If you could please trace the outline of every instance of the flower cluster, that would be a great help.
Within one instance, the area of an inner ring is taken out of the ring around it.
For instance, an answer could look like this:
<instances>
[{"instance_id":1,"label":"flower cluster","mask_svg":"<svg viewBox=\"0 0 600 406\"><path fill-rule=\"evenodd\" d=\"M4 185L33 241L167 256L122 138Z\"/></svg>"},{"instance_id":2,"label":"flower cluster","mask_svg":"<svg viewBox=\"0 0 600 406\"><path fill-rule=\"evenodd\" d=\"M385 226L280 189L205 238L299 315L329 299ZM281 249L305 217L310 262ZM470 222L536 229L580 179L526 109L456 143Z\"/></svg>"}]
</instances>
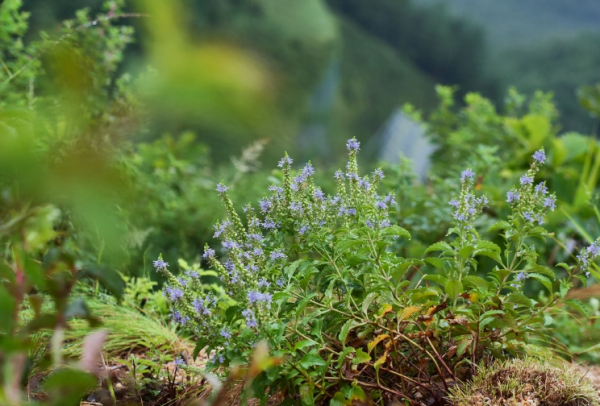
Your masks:
<instances>
[{"instance_id":1,"label":"flower cluster","mask_svg":"<svg viewBox=\"0 0 600 406\"><path fill-rule=\"evenodd\" d=\"M590 276L589 270L595 258L597 258L600 254L600 238L595 241L589 246L581 251L577 258L581 272L585 274L586 278Z\"/></svg>"},{"instance_id":2,"label":"flower cluster","mask_svg":"<svg viewBox=\"0 0 600 406\"><path fill-rule=\"evenodd\" d=\"M461 172L461 191L458 198L454 198L448 203L454 208L453 217L459 229L464 230L472 230L475 219L481 214L483 209L488 203L488 198L484 196L476 197L474 193L473 186L475 173L469 168Z\"/></svg>"},{"instance_id":3,"label":"flower cluster","mask_svg":"<svg viewBox=\"0 0 600 406\"><path fill-rule=\"evenodd\" d=\"M257 337L263 333L263 327L273 317L273 295L288 286L289 275L285 275L282 271L290 262L289 253L282 244L282 236L287 235L306 243L317 235L329 237L336 228L353 225L366 226L374 230L381 230L390 226L389 211L397 204L393 194L381 195L377 194L377 187L384 175L380 168L370 175L361 177L358 173L357 156L361 144L355 139L347 141L349 160L345 171L339 171L334 175L338 191L333 195L328 195L313 183L314 167L309 163L296 172L292 170L293 160L286 154L278 164L283 174L281 181L270 186L269 193L260 200L256 209L249 205L244 210L246 219L242 220L236 211L228 195L228 187L220 182L216 188L225 206L227 214L226 218L216 223L214 237L220 239L222 258L213 247L206 246L202 257L218 275L220 286L217 294L207 293L193 282L189 272L183 277L175 278L168 270L168 265L160 258L154 263L157 270L167 275L168 283L165 293L174 308L173 319L191 328L199 336L210 336L212 342L223 347L230 344L232 331L237 330L251 329ZM234 318L235 322L227 321L222 316L222 308L232 304L238 305L240 318Z\"/></svg>"},{"instance_id":4,"label":"flower cluster","mask_svg":"<svg viewBox=\"0 0 600 406\"><path fill-rule=\"evenodd\" d=\"M510 204L514 214L523 219L527 223L540 225L544 223L544 216L548 210L554 211L556 204L556 198L554 194L549 194L548 189L544 181L535 185L535 176L545 162L545 153L542 148L534 153L532 162L530 168L527 173L521 176L519 181L520 187L511 189L507 194L507 202Z\"/></svg>"}]
</instances>

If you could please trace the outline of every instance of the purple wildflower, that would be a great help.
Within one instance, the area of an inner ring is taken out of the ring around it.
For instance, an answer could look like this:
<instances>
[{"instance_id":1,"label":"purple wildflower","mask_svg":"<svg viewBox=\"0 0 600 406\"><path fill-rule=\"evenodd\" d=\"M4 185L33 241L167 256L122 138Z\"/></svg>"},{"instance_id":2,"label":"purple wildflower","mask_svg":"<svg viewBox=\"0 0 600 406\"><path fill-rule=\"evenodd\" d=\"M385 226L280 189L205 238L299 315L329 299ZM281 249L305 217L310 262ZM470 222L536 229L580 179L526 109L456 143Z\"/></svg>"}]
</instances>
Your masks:
<instances>
[{"instance_id":1,"label":"purple wildflower","mask_svg":"<svg viewBox=\"0 0 600 406\"><path fill-rule=\"evenodd\" d=\"M394 205L396 204L395 197L391 192L389 194L384 197L384 202L390 205Z\"/></svg>"},{"instance_id":2,"label":"purple wildflower","mask_svg":"<svg viewBox=\"0 0 600 406\"><path fill-rule=\"evenodd\" d=\"M536 161L541 164L543 164L546 158L544 149L540 149L534 153L533 158Z\"/></svg>"},{"instance_id":3,"label":"purple wildflower","mask_svg":"<svg viewBox=\"0 0 600 406\"><path fill-rule=\"evenodd\" d=\"M215 251L213 249L209 248L207 248L202 256L204 259L213 258L215 255Z\"/></svg>"},{"instance_id":4,"label":"purple wildflower","mask_svg":"<svg viewBox=\"0 0 600 406\"><path fill-rule=\"evenodd\" d=\"M348 208L347 210L346 208L345 214L352 216L355 216L356 214L356 209L354 208Z\"/></svg>"},{"instance_id":5,"label":"purple wildflower","mask_svg":"<svg viewBox=\"0 0 600 406\"><path fill-rule=\"evenodd\" d=\"M258 281L258 286L261 287L269 287L270 285L270 284L266 279L262 278Z\"/></svg>"},{"instance_id":6,"label":"purple wildflower","mask_svg":"<svg viewBox=\"0 0 600 406\"><path fill-rule=\"evenodd\" d=\"M344 173L340 170L339 170L334 173L334 178L337 180L343 180L345 177Z\"/></svg>"},{"instance_id":7,"label":"purple wildflower","mask_svg":"<svg viewBox=\"0 0 600 406\"><path fill-rule=\"evenodd\" d=\"M279 161L278 165L281 169L282 168L287 164L287 165L291 165L293 162L293 161L290 157L286 156Z\"/></svg>"},{"instance_id":8,"label":"purple wildflower","mask_svg":"<svg viewBox=\"0 0 600 406\"><path fill-rule=\"evenodd\" d=\"M227 191L228 189L228 187L227 187L221 183L220 182L217 186L216 190L220 193L223 193Z\"/></svg>"},{"instance_id":9,"label":"purple wildflower","mask_svg":"<svg viewBox=\"0 0 600 406\"><path fill-rule=\"evenodd\" d=\"M542 183L537 184L535 188L535 192L539 194L544 195L548 193L548 189L543 181Z\"/></svg>"},{"instance_id":10,"label":"purple wildflower","mask_svg":"<svg viewBox=\"0 0 600 406\"><path fill-rule=\"evenodd\" d=\"M526 276L524 272L519 272L516 277L516 281L522 281L526 279Z\"/></svg>"},{"instance_id":11,"label":"purple wildflower","mask_svg":"<svg viewBox=\"0 0 600 406\"><path fill-rule=\"evenodd\" d=\"M520 184L523 185L531 185L533 182L533 178L527 175L522 175L520 179Z\"/></svg>"},{"instance_id":12,"label":"purple wildflower","mask_svg":"<svg viewBox=\"0 0 600 406\"><path fill-rule=\"evenodd\" d=\"M369 190L371 186L370 182L368 180L364 179L359 179L359 185L366 190Z\"/></svg>"},{"instance_id":13,"label":"purple wildflower","mask_svg":"<svg viewBox=\"0 0 600 406\"><path fill-rule=\"evenodd\" d=\"M302 225L302 226L298 231L299 234L302 235L306 233L310 228L310 227L306 225Z\"/></svg>"},{"instance_id":14,"label":"purple wildflower","mask_svg":"<svg viewBox=\"0 0 600 406\"><path fill-rule=\"evenodd\" d=\"M273 229L277 227L276 223L271 219L265 219L265 221L263 223L263 227L266 229Z\"/></svg>"},{"instance_id":15,"label":"purple wildflower","mask_svg":"<svg viewBox=\"0 0 600 406\"><path fill-rule=\"evenodd\" d=\"M347 141L347 149L350 151L358 151L360 144L355 138L354 138Z\"/></svg>"},{"instance_id":16,"label":"purple wildflower","mask_svg":"<svg viewBox=\"0 0 600 406\"><path fill-rule=\"evenodd\" d=\"M523 213L523 216L527 221L532 222L534 221L533 213L530 211L526 211L528 212Z\"/></svg>"},{"instance_id":17,"label":"purple wildflower","mask_svg":"<svg viewBox=\"0 0 600 406\"><path fill-rule=\"evenodd\" d=\"M308 162L302 170L302 175L306 178L313 175L315 171L314 170L313 166L309 163Z\"/></svg>"},{"instance_id":18,"label":"purple wildflower","mask_svg":"<svg viewBox=\"0 0 600 406\"><path fill-rule=\"evenodd\" d=\"M378 208L384 210L386 210L388 206L387 205L384 201L377 201L375 205Z\"/></svg>"},{"instance_id":19,"label":"purple wildflower","mask_svg":"<svg viewBox=\"0 0 600 406\"><path fill-rule=\"evenodd\" d=\"M453 207L458 208L460 204L458 200L456 199L452 199L449 203L449 205Z\"/></svg>"},{"instance_id":20,"label":"purple wildflower","mask_svg":"<svg viewBox=\"0 0 600 406\"><path fill-rule=\"evenodd\" d=\"M174 360L174 364L179 367L179 366L186 365L185 361L179 356Z\"/></svg>"},{"instance_id":21,"label":"purple wildflower","mask_svg":"<svg viewBox=\"0 0 600 406\"><path fill-rule=\"evenodd\" d=\"M299 202L292 202L290 205L290 209L295 212L301 213L302 211L302 204Z\"/></svg>"},{"instance_id":22,"label":"purple wildflower","mask_svg":"<svg viewBox=\"0 0 600 406\"><path fill-rule=\"evenodd\" d=\"M257 327L257 322L255 318L254 312L250 309L245 309L247 310L242 311L242 315L246 318L246 323L247 327L253 328Z\"/></svg>"},{"instance_id":23,"label":"purple wildflower","mask_svg":"<svg viewBox=\"0 0 600 406\"><path fill-rule=\"evenodd\" d=\"M270 210L272 206L272 202L268 199L267 198L263 198L259 203L260 209L261 207L261 212L266 213Z\"/></svg>"},{"instance_id":24,"label":"purple wildflower","mask_svg":"<svg viewBox=\"0 0 600 406\"><path fill-rule=\"evenodd\" d=\"M285 284L285 280L282 278L278 278L276 282L277 286L279 287L283 287Z\"/></svg>"},{"instance_id":25,"label":"purple wildflower","mask_svg":"<svg viewBox=\"0 0 600 406\"><path fill-rule=\"evenodd\" d=\"M380 228L385 228L390 226L390 221L388 219L385 219L381 220L379 224Z\"/></svg>"},{"instance_id":26,"label":"purple wildflower","mask_svg":"<svg viewBox=\"0 0 600 406\"><path fill-rule=\"evenodd\" d=\"M472 168L469 168L461 172L461 181L470 180L472 180L474 176L474 172L470 169Z\"/></svg>"},{"instance_id":27,"label":"purple wildflower","mask_svg":"<svg viewBox=\"0 0 600 406\"><path fill-rule=\"evenodd\" d=\"M384 174L382 170L379 168L373 172L373 174L374 178L378 179L382 179L384 178Z\"/></svg>"},{"instance_id":28,"label":"purple wildflower","mask_svg":"<svg viewBox=\"0 0 600 406\"><path fill-rule=\"evenodd\" d=\"M165 291L171 301L174 302L182 298L184 294L182 290L178 288L172 288L168 286L165 289Z\"/></svg>"},{"instance_id":29,"label":"purple wildflower","mask_svg":"<svg viewBox=\"0 0 600 406\"><path fill-rule=\"evenodd\" d=\"M275 250L271 252L270 255L271 260L284 259L286 258L285 254L281 251L283 250Z\"/></svg>"},{"instance_id":30,"label":"purple wildflower","mask_svg":"<svg viewBox=\"0 0 600 406\"><path fill-rule=\"evenodd\" d=\"M516 202L518 201L520 197L518 192L512 190L507 193L507 202L511 203Z\"/></svg>"},{"instance_id":31,"label":"purple wildflower","mask_svg":"<svg viewBox=\"0 0 600 406\"><path fill-rule=\"evenodd\" d=\"M220 333L220 336L224 337L226 339L230 339L232 337L231 333L224 328L223 328Z\"/></svg>"},{"instance_id":32,"label":"purple wildflower","mask_svg":"<svg viewBox=\"0 0 600 406\"><path fill-rule=\"evenodd\" d=\"M550 196L545 199L543 205L545 207L550 208L551 211L554 211L556 207L556 199L554 196Z\"/></svg>"},{"instance_id":33,"label":"purple wildflower","mask_svg":"<svg viewBox=\"0 0 600 406\"><path fill-rule=\"evenodd\" d=\"M168 265L169 264L161 259L163 258L159 258L158 260L153 261L153 264L156 269L157 270L166 269Z\"/></svg>"},{"instance_id":34,"label":"purple wildflower","mask_svg":"<svg viewBox=\"0 0 600 406\"><path fill-rule=\"evenodd\" d=\"M238 248L239 250L239 244L236 242L232 240L227 240L222 243L223 248L228 249Z\"/></svg>"}]
</instances>

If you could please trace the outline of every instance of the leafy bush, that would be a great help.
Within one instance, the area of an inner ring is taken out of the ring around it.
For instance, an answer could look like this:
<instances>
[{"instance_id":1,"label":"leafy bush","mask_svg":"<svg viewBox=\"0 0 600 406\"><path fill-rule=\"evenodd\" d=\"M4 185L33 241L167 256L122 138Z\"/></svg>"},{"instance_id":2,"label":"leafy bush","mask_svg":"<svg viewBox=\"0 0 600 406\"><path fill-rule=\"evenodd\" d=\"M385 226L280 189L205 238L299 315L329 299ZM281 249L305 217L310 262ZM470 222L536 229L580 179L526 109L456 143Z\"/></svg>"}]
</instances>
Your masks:
<instances>
[{"instance_id":1,"label":"leafy bush","mask_svg":"<svg viewBox=\"0 0 600 406\"><path fill-rule=\"evenodd\" d=\"M516 356L542 350L544 313L562 303L581 310L580 302L564 299L575 278L585 283L584 275L599 252L598 241L580 253L578 266L561 265L569 276L557 281L551 269L539 264L533 239L549 237L541 224L546 213L554 209L555 199L543 183L534 184L534 178L547 159L543 149L536 152L528 171L520 179L520 185L511 192L511 213L507 219L496 223L491 229L502 230L504 249L482 238L473 225L489 200L484 196L477 196L474 187L475 175L470 168L462 171L460 193L449 202L453 210L452 242L437 242L424 252L440 252L438 256L422 260L401 257L391 249L396 238L410 238L409 231L390 223L388 218L395 205L393 195L380 196L376 190L384 175L381 169L361 178L357 165L358 141L348 140L349 160L345 172L336 171L337 193L327 197L313 181L314 170L310 163L294 174L291 168L292 160L287 155L279 162L284 177L268 188L271 193L261 201L259 210L246 206L246 223L241 221L223 183L216 186L227 210L227 218L215 226L227 256L219 261L213 248L205 247L204 257L213 269L205 272L197 263L178 278L172 275L161 257L153 265L169 279L165 292L173 307L172 319L190 328L198 337L196 352L206 348L213 353L209 367L214 369L247 362L253 348L260 340L266 340L281 363L253 381L255 392L260 398L280 390L290 398L299 396L305 405L330 399L333 405L350 404L352 400L369 398L381 403L422 398L440 400L448 391L448 381L469 378L478 362L488 356L501 359L507 354ZM522 293L527 280L537 280L549 291L534 301ZM415 286L405 279L406 273L427 263L437 269L437 273L423 275ZM488 257L497 263L486 279L474 275L481 257ZM204 285L203 278L218 276L220 283Z\"/></svg>"}]
</instances>

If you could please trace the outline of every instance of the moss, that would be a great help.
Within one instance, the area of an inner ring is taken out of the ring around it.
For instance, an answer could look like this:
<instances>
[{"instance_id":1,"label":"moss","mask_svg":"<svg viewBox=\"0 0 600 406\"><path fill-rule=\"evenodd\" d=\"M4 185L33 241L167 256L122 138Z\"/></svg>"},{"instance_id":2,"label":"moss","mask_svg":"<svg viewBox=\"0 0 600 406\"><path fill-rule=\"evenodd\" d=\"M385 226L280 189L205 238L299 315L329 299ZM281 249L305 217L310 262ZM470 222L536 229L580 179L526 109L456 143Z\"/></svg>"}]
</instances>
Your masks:
<instances>
[{"instance_id":1,"label":"moss","mask_svg":"<svg viewBox=\"0 0 600 406\"><path fill-rule=\"evenodd\" d=\"M541 362L532 358L514 359L503 362L496 362L488 366L481 365L476 376L470 382L452 389L449 395L450 403L458 406L477 405L513 405L564 406L599 405L596 391L588 379L569 366L554 366L547 362Z\"/></svg>"}]
</instances>

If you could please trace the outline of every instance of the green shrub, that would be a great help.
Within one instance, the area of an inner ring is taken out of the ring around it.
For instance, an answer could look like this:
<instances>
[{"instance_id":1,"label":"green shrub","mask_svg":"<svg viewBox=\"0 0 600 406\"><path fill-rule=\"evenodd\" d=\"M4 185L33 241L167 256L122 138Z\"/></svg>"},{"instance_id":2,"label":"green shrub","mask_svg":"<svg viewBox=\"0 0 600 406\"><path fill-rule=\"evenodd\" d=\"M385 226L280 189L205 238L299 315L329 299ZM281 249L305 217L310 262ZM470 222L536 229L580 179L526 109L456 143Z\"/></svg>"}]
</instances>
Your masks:
<instances>
[{"instance_id":1,"label":"green shrub","mask_svg":"<svg viewBox=\"0 0 600 406\"><path fill-rule=\"evenodd\" d=\"M599 250L597 241L580 254L578 267L561 264L569 276L558 281L550 268L539 264L534 240L548 238L546 230L540 226L546 213L554 209L555 199L543 182L534 185L534 178L547 159L543 149L536 152L528 171L520 179L520 185L511 192L511 215L491 227L502 232L504 248L483 239L473 225L489 200L474 191L475 174L470 168L462 171L460 193L449 202L453 210L452 241L435 243L424 252L440 252L435 258L417 259L403 258L390 249L397 238L411 238L408 231L389 222L387 213L395 207L393 195L380 196L376 190L383 176L381 169L361 178L357 166L358 141L348 140L349 161L345 172L336 172L337 194L327 197L313 182L314 168L309 164L294 174L287 154L279 164L283 171L283 181L268 187L271 193L260 202L259 211L247 205L245 222L238 216L223 184L216 186L227 210L227 218L217 224L217 234L227 255L221 261L207 245L204 256L213 269L205 271L197 263L178 278L172 275L161 257L153 265L169 279L165 292L173 307L172 319L190 328L198 337L197 352L205 348L212 353L209 370L247 362L256 343L266 339L274 355L281 358L280 365L259 376L253 383L256 396L263 398L279 390L291 398L299 396L305 405L330 399L333 404L349 404L355 399L369 398L381 404L419 397L440 401L448 389L448 381L468 378L484 357L500 358L544 351L543 315L560 303L581 310L580 302L564 299L575 278L585 283L585 274ZM411 268L419 268L428 262L438 271L423 275L413 287L405 277ZM523 289L530 279L540 282L548 292L535 300L525 297ZM497 264L485 279L475 275L480 258L488 257ZM206 277L219 277L219 283L203 284Z\"/></svg>"}]
</instances>

